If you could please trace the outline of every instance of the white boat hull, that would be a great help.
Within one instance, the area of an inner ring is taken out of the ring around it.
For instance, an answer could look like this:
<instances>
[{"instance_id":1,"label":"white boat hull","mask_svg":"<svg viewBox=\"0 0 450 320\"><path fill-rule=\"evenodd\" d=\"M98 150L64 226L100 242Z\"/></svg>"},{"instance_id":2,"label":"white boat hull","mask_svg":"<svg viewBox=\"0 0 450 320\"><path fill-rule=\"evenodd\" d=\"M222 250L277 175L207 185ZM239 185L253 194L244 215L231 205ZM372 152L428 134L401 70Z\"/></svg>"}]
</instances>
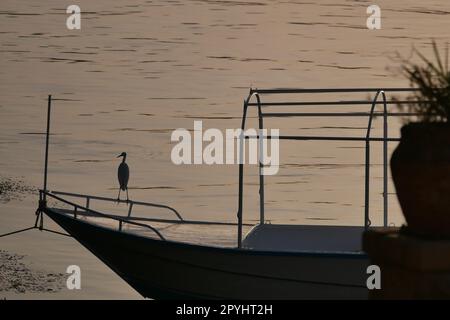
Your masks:
<instances>
[{"instance_id":1,"label":"white boat hull","mask_svg":"<svg viewBox=\"0 0 450 320\"><path fill-rule=\"evenodd\" d=\"M177 242L157 240L99 226L47 208L44 212L107 265L135 289L145 297L157 299L203 298L210 299L366 299L368 295L366 284L368 258L364 253L299 252L281 252L212 247L186 244Z\"/></svg>"}]
</instances>

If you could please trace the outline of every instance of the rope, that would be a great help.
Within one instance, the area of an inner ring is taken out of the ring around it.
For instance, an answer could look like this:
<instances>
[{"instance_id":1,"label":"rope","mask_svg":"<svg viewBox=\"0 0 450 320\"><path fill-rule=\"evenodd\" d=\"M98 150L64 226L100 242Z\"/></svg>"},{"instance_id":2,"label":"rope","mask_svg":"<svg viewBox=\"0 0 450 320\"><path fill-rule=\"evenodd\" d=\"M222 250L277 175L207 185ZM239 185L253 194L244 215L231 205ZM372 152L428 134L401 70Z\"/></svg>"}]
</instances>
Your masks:
<instances>
[{"instance_id":1,"label":"rope","mask_svg":"<svg viewBox=\"0 0 450 320\"><path fill-rule=\"evenodd\" d=\"M32 226L32 227L27 228L18 230L0 235L0 238L16 234L27 231L35 229L39 229L40 231L44 231L70 237L72 237L71 235L53 230L41 227Z\"/></svg>"},{"instance_id":2,"label":"rope","mask_svg":"<svg viewBox=\"0 0 450 320\"><path fill-rule=\"evenodd\" d=\"M15 231L0 235L0 237L4 237L15 234L27 231L33 229L37 228L34 225L33 227L29 227L29 228L22 229Z\"/></svg>"},{"instance_id":3,"label":"rope","mask_svg":"<svg viewBox=\"0 0 450 320\"><path fill-rule=\"evenodd\" d=\"M73 237L72 236L66 233L64 233L56 231L50 229L42 228L41 231L46 231L51 233L55 233L56 234L65 236L69 237Z\"/></svg>"},{"instance_id":4,"label":"rope","mask_svg":"<svg viewBox=\"0 0 450 320\"><path fill-rule=\"evenodd\" d=\"M39 229L41 231L45 231L56 234L65 236L72 237L71 235L53 230L45 228L44 229L43 222L43 212L39 207L36 211L36 218L35 225L31 227L25 228L3 234L0 235L0 238L20 233L35 229Z\"/></svg>"}]
</instances>

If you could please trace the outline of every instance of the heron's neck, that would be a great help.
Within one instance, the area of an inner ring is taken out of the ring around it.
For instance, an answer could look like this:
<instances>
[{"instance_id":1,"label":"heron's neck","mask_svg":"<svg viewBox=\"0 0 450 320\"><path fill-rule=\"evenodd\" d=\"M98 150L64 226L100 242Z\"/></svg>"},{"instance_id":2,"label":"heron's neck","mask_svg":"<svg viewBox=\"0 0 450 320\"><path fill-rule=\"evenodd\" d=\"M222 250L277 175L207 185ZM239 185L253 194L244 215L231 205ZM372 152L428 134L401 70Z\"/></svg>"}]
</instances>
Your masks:
<instances>
[{"instance_id":1,"label":"heron's neck","mask_svg":"<svg viewBox=\"0 0 450 320\"><path fill-rule=\"evenodd\" d=\"M124 164L126 160L126 156L123 156L122 164L123 162Z\"/></svg>"}]
</instances>

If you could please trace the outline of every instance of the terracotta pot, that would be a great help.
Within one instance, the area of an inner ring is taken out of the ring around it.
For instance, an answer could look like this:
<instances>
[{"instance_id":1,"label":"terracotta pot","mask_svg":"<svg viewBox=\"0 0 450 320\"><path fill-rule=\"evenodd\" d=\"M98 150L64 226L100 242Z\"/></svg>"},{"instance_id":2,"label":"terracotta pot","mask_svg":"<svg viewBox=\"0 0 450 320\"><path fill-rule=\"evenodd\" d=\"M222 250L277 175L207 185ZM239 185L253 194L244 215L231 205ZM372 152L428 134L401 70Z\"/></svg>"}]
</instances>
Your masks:
<instances>
[{"instance_id":1,"label":"terracotta pot","mask_svg":"<svg viewBox=\"0 0 450 320\"><path fill-rule=\"evenodd\" d=\"M411 123L401 128L401 141L393 153L391 160L391 171L398 198L407 223L407 230L413 233L433 238L450 238L450 125L443 123Z\"/></svg>"}]
</instances>

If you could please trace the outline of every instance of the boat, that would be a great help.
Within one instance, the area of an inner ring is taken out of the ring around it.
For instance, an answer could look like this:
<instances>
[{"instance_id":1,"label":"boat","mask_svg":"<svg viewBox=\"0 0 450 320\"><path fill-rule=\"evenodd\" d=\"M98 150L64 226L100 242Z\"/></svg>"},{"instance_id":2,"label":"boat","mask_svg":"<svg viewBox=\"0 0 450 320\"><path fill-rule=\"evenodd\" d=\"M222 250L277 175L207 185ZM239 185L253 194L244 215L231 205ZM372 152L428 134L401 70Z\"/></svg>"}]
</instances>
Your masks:
<instances>
[{"instance_id":1,"label":"boat","mask_svg":"<svg viewBox=\"0 0 450 320\"><path fill-rule=\"evenodd\" d=\"M365 144L365 198L364 225L356 226L272 224L265 220L264 207L264 179L261 162L259 175L260 219L256 225L244 223L243 201L244 197L244 165L239 163L239 182L237 222L220 222L187 220L175 209L166 205L128 200L128 215L115 215L94 210L92 201L115 202L113 198L47 190L48 153L51 95L49 99L48 108L44 187L40 192L37 219L42 223L44 214L50 218L144 297L155 299L368 299L368 291L366 283L368 277L367 268L370 264L368 257L362 250L362 238L364 231L371 227L369 207L370 169L370 142L383 142L383 226L388 227L387 143L400 139L388 136L388 117L408 114L388 112L387 106L395 101L386 99L386 93L410 92L409 88L342 88L337 89L252 89L244 102L241 128L245 129L247 115L250 108L255 107L259 117L259 128L263 129L263 118L268 117L322 116L331 117L351 116L368 118L367 134L361 137L311 136L279 136L279 140L299 140L360 141ZM227 246L185 242L181 239L168 237L162 229L155 227L159 224L166 224L231 228L236 236L234 244ZM281 96L290 95L305 94L344 94L365 93L374 95L370 100L290 101L263 102L263 97L267 95ZM344 106L365 105L369 108L367 112L288 112L262 112L266 106L319 106L323 105ZM133 209L137 206L156 207L169 212L174 218L167 219L133 216ZM372 119L376 116L383 116L383 137L371 137ZM377 105L383 105L383 112L374 112ZM270 139L270 137L258 135L255 139ZM48 198L59 205L48 205ZM244 228L250 229L244 235Z\"/></svg>"}]
</instances>

